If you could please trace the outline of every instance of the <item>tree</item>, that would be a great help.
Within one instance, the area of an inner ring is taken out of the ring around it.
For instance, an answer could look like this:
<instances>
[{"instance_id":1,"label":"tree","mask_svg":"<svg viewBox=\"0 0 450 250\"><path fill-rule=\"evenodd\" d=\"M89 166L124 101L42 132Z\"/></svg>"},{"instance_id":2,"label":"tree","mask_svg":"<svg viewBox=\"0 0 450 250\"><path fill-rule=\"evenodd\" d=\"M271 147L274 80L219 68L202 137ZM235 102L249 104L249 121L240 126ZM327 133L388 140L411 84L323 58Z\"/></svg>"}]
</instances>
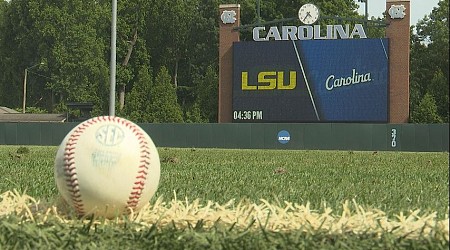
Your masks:
<instances>
[{"instance_id":1,"label":"tree","mask_svg":"<svg viewBox=\"0 0 450 250\"><path fill-rule=\"evenodd\" d=\"M106 7L98 2L86 0L70 0L58 1L58 4L43 0L33 2L30 7L32 15L36 23L36 28L41 41L40 46L42 57L47 63L48 68L52 68L51 75L53 81L48 85L58 97L61 104L68 102L82 102L91 101L95 104L94 114L103 113L107 102L108 90L108 64L105 60L105 53L108 48L105 34L108 29L108 20L105 16Z\"/></svg>"},{"instance_id":2,"label":"tree","mask_svg":"<svg viewBox=\"0 0 450 250\"><path fill-rule=\"evenodd\" d=\"M0 1L0 33L1 35L3 30L4 30L3 26L6 21L5 20L5 13L7 5L7 2L5 1ZM1 79L4 79L3 70L0 76L0 103L1 105L3 102L4 97L3 96L6 91L3 85L3 81L1 81ZM3 60L0 60L0 68L2 68L6 67ZM0 59L5 57L5 55L3 55L3 50L0 49ZM0 35L0 48L3 43L3 36Z\"/></svg>"},{"instance_id":3,"label":"tree","mask_svg":"<svg viewBox=\"0 0 450 250\"><path fill-rule=\"evenodd\" d=\"M124 115L129 119L135 122L150 122L152 118L151 115L152 111L149 104L152 99L151 93L152 85L152 79L151 72L147 69L149 68L142 66L137 74L137 78L134 85L132 90L127 96L128 102L124 109L125 113Z\"/></svg>"},{"instance_id":4,"label":"tree","mask_svg":"<svg viewBox=\"0 0 450 250\"><path fill-rule=\"evenodd\" d=\"M154 82L153 86L151 90L151 98L149 104L150 118L150 122L159 123L178 123L183 122L183 117L181 108L177 101L177 97L175 88L171 80L168 70L163 66L158 73Z\"/></svg>"},{"instance_id":5,"label":"tree","mask_svg":"<svg viewBox=\"0 0 450 250\"><path fill-rule=\"evenodd\" d=\"M448 77L446 78L444 74L441 70L437 70L431 80L430 84L428 88L428 93L431 94L436 102L437 108L437 112L440 118L445 122L449 122L449 88Z\"/></svg>"},{"instance_id":6,"label":"tree","mask_svg":"<svg viewBox=\"0 0 450 250\"><path fill-rule=\"evenodd\" d=\"M119 41L117 47L118 60L121 62L117 69L117 82L119 93L119 110L123 109L125 105L125 98L127 85L131 84L134 77L140 69L140 65L129 65L131 57L136 53L135 49L138 42L146 42L139 38L139 34L145 29L145 19L148 1L144 0L140 0L138 1L119 1L118 4L118 28L117 27L118 34L117 36ZM137 48L146 48L141 46ZM146 59L149 56L145 56Z\"/></svg>"},{"instance_id":7,"label":"tree","mask_svg":"<svg viewBox=\"0 0 450 250\"><path fill-rule=\"evenodd\" d=\"M4 68L4 72L0 81L8 86L8 94L7 103L12 106L19 106L22 99L21 95L24 69L41 62L45 65L39 69L39 77L34 75L29 91L29 103L41 102L41 107L53 110L53 104L57 104L59 112L63 110L66 102L83 102L90 101L94 102L94 114L102 114L106 106L108 93L108 65L105 59L108 48L107 37L109 9L107 5L97 1L77 0L48 1L44 0L11 0L5 12L5 18L1 25L1 48L3 55L2 64L11 65Z\"/></svg>"},{"instance_id":8,"label":"tree","mask_svg":"<svg viewBox=\"0 0 450 250\"><path fill-rule=\"evenodd\" d=\"M185 113L184 117L184 121L187 123L203 123L208 121L202 117L200 108L198 104L199 103L194 103L194 105L188 109Z\"/></svg>"},{"instance_id":9,"label":"tree","mask_svg":"<svg viewBox=\"0 0 450 250\"><path fill-rule=\"evenodd\" d=\"M218 20L217 15L218 1L199 0L177 1L149 1L151 2L146 19L146 28L143 34L147 45L147 49L152 56L151 66L154 70L162 67L166 67L171 77L172 84L176 87L178 100L184 112L191 108L196 100L195 89L195 79L204 76L206 71L207 67L211 65L216 67L218 63Z\"/></svg>"},{"instance_id":10,"label":"tree","mask_svg":"<svg viewBox=\"0 0 450 250\"><path fill-rule=\"evenodd\" d=\"M218 102L216 98L211 98L218 95L218 77L214 68L210 66L208 68L205 76L197 79L196 87L197 103L201 112L201 116L205 119L210 122L217 122L218 116Z\"/></svg>"},{"instance_id":11,"label":"tree","mask_svg":"<svg viewBox=\"0 0 450 250\"><path fill-rule=\"evenodd\" d=\"M8 3L2 1L0 24L0 65L1 67L0 84L3 95L2 99L5 104L11 107L21 107L22 100L24 69L31 66L41 61L38 51L38 44L36 40L37 35L34 26L34 21L29 10L30 1L20 0L15 0Z\"/></svg>"},{"instance_id":12,"label":"tree","mask_svg":"<svg viewBox=\"0 0 450 250\"><path fill-rule=\"evenodd\" d=\"M411 92L410 104L411 110L411 117L418 113L422 102L427 94L431 96L437 106L437 114L443 122L449 122L449 111L448 107L449 103L449 41L448 0L441 0L436 8L433 9L430 15L426 16L416 24L416 33L411 31ZM424 120L412 119L413 123Z\"/></svg>"},{"instance_id":13,"label":"tree","mask_svg":"<svg viewBox=\"0 0 450 250\"><path fill-rule=\"evenodd\" d=\"M198 0L153 0L151 6L150 13L147 20L147 25L149 33L147 33L146 37L150 49L149 50L154 59L153 68L160 68L162 65L168 68L172 76L172 82L176 88L179 83L178 77L180 66L183 60L186 60L190 37L190 30L194 23L194 16L197 14Z\"/></svg>"},{"instance_id":14,"label":"tree","mask_svg":"<svg viewBox=\"0 0 450 250\"><path fill-rule=\"evenodd\" d=\"M432 95L428 93L426 93L420 102L418 106L414 111L411 118L412 122L417 123L442 123L442 118L438 115L436 103Z\"/></svg>"}]
</instances>

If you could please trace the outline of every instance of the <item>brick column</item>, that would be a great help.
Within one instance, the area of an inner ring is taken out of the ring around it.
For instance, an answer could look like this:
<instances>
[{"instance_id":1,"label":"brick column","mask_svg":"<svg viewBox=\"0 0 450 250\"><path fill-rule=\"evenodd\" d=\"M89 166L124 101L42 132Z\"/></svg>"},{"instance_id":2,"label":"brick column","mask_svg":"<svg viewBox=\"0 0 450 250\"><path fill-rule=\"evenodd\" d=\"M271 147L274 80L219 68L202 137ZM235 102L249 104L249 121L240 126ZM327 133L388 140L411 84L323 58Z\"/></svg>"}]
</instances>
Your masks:
<instances>
[{"instance_id":1,"label":"brick column","mask_svg":"<svg viewBox=\"0 0 450 250\"><path fill-rule=\"evenodd\" d=\"M410 0L386 0L386 16L388 23L386 30L386 35L389 40L389 82L390 86L389 91L389 123L408 123L409 119L409 84L410 62ZM391 18L389 11L392 5L403 5L405 8L405 14L404 18Z\"/></svg>"},{"instance_id":2,"label":"brick column","mask_svg":"<svg viewBox=\"0 0 450 250\"><path fill-rule=\"evenodd\" d=\"M219 73L219 89L218 118L218 123L225 123L232 122L232 93L233 71L233 42L237 42L240 40L239 31L233 29L240 25L240 4L225 4L219 6Z\"/></svg>"}]
</instances>

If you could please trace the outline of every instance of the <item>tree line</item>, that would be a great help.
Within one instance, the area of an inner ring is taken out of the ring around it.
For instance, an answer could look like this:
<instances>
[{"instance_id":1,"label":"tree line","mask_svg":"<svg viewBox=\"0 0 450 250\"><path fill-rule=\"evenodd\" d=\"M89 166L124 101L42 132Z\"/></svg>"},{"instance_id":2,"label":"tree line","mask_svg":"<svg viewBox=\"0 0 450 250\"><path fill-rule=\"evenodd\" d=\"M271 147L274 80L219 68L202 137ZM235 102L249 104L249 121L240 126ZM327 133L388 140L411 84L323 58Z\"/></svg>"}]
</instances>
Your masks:
<instances>
[{"instance_id":1,"label":"tree line","mask_svg":"<svg viewBox=\"0 0 450 250\"><path fill-rule=\"evenodd\" d=\"M122 0L118 2L117 45L117 114L137 122L217 122L218 90L218 5L230 1L207 0ZM68 102L92 102L94 106L93 115L108 114L111 10L111 1L99 0L0 0L0 106L7 106L20 110L22 106L24 73L27 68L27 111L66 112ZM448 122L448 0L441 0L438 7L416 25L416 32L411 31L411 122L425 123ZM300 6L308 2L303 0L260 0L260 19L255 0L241 0L241 24L295 17ZM319 6L323 15L362 18L357 12L358 6L353 0L339 0L335 1L315 0L315 4ZM375 27L367 31L370 37L384 36L384 29ZM251 39L250 32L242 31L241 40ZM337 21L321 20L328 23Z\"/></svg>"}]
</instances>

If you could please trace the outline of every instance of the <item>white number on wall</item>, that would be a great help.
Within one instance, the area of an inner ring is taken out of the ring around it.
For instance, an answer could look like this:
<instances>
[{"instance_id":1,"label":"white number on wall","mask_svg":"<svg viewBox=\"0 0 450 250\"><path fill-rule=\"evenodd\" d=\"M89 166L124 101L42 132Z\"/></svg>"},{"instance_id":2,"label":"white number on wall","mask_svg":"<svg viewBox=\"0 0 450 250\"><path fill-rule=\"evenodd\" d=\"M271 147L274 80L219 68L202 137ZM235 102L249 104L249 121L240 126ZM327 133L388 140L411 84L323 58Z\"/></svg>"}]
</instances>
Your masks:
<instances>
[{"instance_id":1,"label":"white number on wall","mask_svg":"<svg viewBox=\"0 0 450 250\"><path fill-rule=\"evenodd\" d=\"M392 130L391 128L391 145L394 149L397 145L396 137L397 135L397 131L394 127Z\"/></svg>"}]
</instances>

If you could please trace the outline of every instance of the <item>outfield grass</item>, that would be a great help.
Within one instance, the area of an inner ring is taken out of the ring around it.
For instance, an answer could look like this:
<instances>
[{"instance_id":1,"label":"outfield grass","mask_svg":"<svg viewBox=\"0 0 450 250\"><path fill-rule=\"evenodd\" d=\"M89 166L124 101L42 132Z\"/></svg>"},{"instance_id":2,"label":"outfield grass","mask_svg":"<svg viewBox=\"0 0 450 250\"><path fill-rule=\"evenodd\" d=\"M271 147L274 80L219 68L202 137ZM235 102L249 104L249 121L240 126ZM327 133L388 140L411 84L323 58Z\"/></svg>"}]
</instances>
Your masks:
<instances>
[{"instance_id":1,"label":"outfield grass","mask_svg":"<svg viewBox=\"0 0 450 250\"><path fill-rule=\"evenodd\" d=\"M199 150L183 149L179 150L161 149L160 152L163 163L162 181L158 195L170 195L173 190L181 197L208 199L221 202L225 202L231 199L246 199L257 201L262 198L272 201L289 201L303 203L309 201L316 206L320 206L325 201L329 207L340 208L343 201L355 199L358 203L381 209L387 212L400 210L429 209L444 214L448 213L448 196L449 178L447 153L419 153L363 152L313 151L240 150Z\"/></svg>"},{"instance_id":2,"label":"outfield grass","mask_svg":"<svg viewBox=\"0 0 450 250\"><path fill-rule=\"evenodd\" d=\"M314 208L318 208L325 203L332 208L339 209L343 201L355 199L359 203L388 212L396 212L420 209L439 212L440 217L448 213L449 195L449 184L448 153L425 153L316 151L249 150L207 149L181 149L159 148L161 163L161 180L155 199L161 196L168 200L172 199L175 192L179 198L199 199L205 201L209 200L224 203L232 199L254 202L264 199L274 202L290 201L303 204L309 201ZM53 176L53 162L57 147L28 147L29 153L21 154L17 153L19 147L0 146L0 159L0 192L15 189L43 200L54 200L58 194Z\"/></svg>"},{"instance_id":3,"label":"outfield grass","mask_svg":"<svg viewBox=\"0 0 450 250\"><path fill-rule=\"evenodd\" d=\"M160 148L161 168L161 180L159 188L152 202L161 199L168 202L175 198L193 200L197 199L206 204L208 200L223 204L233 199L250 203L257 203L264 199L273 204L282 204L286 201L302 204L310 203L312 209L320 210L327 207L340 214L343 201L353 200L364 207L383 210L388 217L394 217L401 212L407 213L419 209L424 213L437 213L437 218L448 219L449 203L449 184L448 153L365 152L341 151L297 151L263 150L197 149L182 149ZM152 228L132 234L122 226L103 229L103 236L97 235L82 225L54 226L42 227L38 230L47 231L61 241L62 237L55 228L62 227L61 231L68 230L78 232L79 242L87 241L91 237L114 237L125 244L130 237L138 238L147 235L146 242L152 246L182 248L206 248L210 247L238 249L242 247L259 246L263 249L278 245L284 248L317 248L330 249L339 248L358 249L417 248L424 247L442 249L448 248L448 237L445 241L422 238L413 240L397 238L389 234L380 236L367 234L359 235L330 235L319 231L309 235L299 232L275 233L262 230L251 233L241 229L235 230L214 227L214 230L206 230L201 226L188 229L165 228L156 232L147 232ZM0 193L14 189L46 202L53 202L59 198L53 176L53 161L57 147L33 147L21 148L17 146L0 146ZM13 217L1 218L0 235L18 235L15 242L28 238L27 234L37 229L26 224L19 227L15 226ZM165 242L172 237L179 239L172 245ZM7 236L0 238L0 246L8 240Z\"/></svg>"}]
</instances>

